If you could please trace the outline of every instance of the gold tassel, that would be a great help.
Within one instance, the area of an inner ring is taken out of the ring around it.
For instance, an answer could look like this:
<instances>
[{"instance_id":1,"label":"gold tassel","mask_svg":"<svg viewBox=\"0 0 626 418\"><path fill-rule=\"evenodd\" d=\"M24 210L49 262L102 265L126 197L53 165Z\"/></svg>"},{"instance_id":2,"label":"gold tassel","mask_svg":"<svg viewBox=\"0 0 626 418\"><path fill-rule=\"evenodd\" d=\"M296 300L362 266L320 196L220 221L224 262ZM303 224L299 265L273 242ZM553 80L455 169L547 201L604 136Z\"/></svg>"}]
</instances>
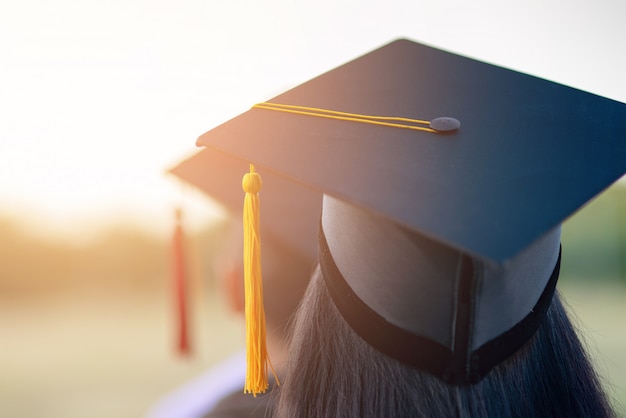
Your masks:
<instances>
[{"instance_id":1,"label":"gold tassel","mask_svg":"<svg viewBox=\"0 0 626 418\"><path fill-rule=\"evenodd\" d=\"M243 216L244 244L243 252L244 266L246 341L247 367L244 393L252 393L255 397L259 393L264 393L268 387L268 365L279 383L268 356L266 345L266 328L263 298L261 261L260 220L260 203L258 194L262 186L261 176L255 172L254 166L250 163L250 172L243 177L242 186L245 193Z\"/></svg>"}]
</instances>

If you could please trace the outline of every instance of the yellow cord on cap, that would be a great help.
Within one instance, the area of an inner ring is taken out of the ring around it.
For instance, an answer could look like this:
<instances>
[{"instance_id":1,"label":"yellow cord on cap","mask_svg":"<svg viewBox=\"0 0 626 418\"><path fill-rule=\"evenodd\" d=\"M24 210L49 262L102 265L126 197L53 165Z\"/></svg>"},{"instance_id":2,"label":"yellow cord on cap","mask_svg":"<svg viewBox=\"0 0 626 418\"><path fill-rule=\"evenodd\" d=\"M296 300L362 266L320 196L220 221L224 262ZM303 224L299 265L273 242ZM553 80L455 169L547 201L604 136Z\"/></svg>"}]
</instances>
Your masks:
<instances>
[{"instance_id":1,"label":"yellow cord on cap","mask_svg":"<svg viewBox=\"0 0 626 418\"><path fill-rule=\"evenodd\" d=\"M391 116L378 116L361 114L344 112L312 107L265 102L256 104L252 108L264 109L296 114L341 120L365 123L390 127L424 131L432 133L437 133L438 131L432 128L424 126L417 126L414 124L429 125L431 121ZM393 123L388 121L401 122L408 122L406 123Z\"/></svg>"},{"instance_id":2,"label":"yellow cord on cap","mask_svg":"<svg viewBox=\"0 0 626 418\"><path fill-rule=\"evenodd\" d=\"M262 186L261 176L255 171L254 165L250 164L250 172L244 175L242 185L245 195L243 215L244 243L243 255L244 263L245 309L247 367L244 393L252 393L255 397L259 393L264 393L268 387L268 364L271 369L278 385L279 382L268 355L266 345L266 328L263 298L261 262L260 211L260 200L258 194Z\"/></svg>"}]
</instances>

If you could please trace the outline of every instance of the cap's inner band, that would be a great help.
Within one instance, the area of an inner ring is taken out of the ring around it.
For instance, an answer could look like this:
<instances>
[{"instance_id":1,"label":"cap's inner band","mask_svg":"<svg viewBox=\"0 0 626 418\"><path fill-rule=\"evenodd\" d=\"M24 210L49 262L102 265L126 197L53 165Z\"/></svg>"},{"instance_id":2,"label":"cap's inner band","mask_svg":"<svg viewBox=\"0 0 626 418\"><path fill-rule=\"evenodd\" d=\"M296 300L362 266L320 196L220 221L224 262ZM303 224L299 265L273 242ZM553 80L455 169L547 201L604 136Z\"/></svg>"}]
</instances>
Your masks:
<instances>
[{"instance_id":1,"label":"cap's inner band","mask_svg":"<svg viewBox=\"0 0 626 418\"><path fill-rule=\"evenodd\" d=\"M319 117L347 121L365 123L390 127L423 131L432 133L447 132L455 130L460 127L460 123L455 119L447 117L443 117L437 118L432 121L392 116L378 116L344 112L313 107L265 102L253 105L252 108L270 110L301 115Z\"/></svg>"},{"instance_id":2,"label":"cap's inner band","mask_svg":"<svg viewBox=\"0 0 626 418\"><path fill-rule=\"evenodd\" d=\"M455 347L454 351L425 337L414 334L389 322L363 302L354 292L347 283L337 267L329 249L323 229L319 228L320 266L324 280L335 305L340 313L354 331L375 349L409 365L434 375L451 384L462 385L477 383L492 369L510 356L529 340L538 328L552 300L560 270L560 253L550 278L533 309L519 322L506 332L487 342L471 353L467 353L467 347ZM461 280L471 280L474 273L473 268L461 269Z\"/></svg>"}]
</instances>

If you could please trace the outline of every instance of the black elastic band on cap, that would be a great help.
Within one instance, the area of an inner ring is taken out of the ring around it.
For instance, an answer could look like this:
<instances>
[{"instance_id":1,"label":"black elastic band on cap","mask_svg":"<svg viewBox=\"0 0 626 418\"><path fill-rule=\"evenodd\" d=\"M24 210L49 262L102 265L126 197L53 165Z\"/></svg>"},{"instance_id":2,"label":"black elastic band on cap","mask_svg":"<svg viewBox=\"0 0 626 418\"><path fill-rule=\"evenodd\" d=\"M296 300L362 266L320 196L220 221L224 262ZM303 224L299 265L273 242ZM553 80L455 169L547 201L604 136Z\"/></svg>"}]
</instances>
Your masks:
<instances>
[{"instance_id":1,"label":"black elastic band on cap","mask_svg":"<svg viewBox=\"0 0 626 418\"><path fill-rule=\"evenodd\" d=\"M414 334L391 323L369 307L354 293L337 267L331 254L322 227L319 233L320 253L320 266L323 278L335 305L340 313L353 330L370 345L379 351L413 367L417 368L438 377L447 383L457 385L473 384L478 382L494 367L502 362L520 348L534 333L543 319L552 299L560 269L560 255L547 285L533 310L521 321L508 331L483 345L468 356L467 350L463 353L456 353L464 358L461 364L450 349L425 337ZM474 275L473 269L462 269L460 280L465 281L469 270Z\"/></svg>"},{"instance_id":2,"label":"black elastic band on cap","mask_svg":"<svg viewBox=\"0 0 626 418\"><path fill-rule=\"evenodd\" d=\"M411 333L389 322L368 306L355 294L339 271L330 252L324 233L320 227L319 237L320 245L320 266L324 280L335 305L343 317L354 331L369 344L378 350L409 365L429 372L438 376L443 375L451 360L451 351L444 346L426 338Z\"/></svg>"},{"instance_id":3,"label":"black elastic band on cap","mask_svg":"<svg viewBox=\"0 0 626 418\"><path fill-rule=\"evenodd\" d=\"M549 280L539 299L531 312L513 327L509 330L484 344L473 352L471 361L474 366L472 369L475 375L471 377L473 381L479 381L483 377L495 366L509 357L530 339L534 334L540 325L551 303L553 297L560 272L561 256L561 247L556 264Z\"/></svg>"}]
</instances>

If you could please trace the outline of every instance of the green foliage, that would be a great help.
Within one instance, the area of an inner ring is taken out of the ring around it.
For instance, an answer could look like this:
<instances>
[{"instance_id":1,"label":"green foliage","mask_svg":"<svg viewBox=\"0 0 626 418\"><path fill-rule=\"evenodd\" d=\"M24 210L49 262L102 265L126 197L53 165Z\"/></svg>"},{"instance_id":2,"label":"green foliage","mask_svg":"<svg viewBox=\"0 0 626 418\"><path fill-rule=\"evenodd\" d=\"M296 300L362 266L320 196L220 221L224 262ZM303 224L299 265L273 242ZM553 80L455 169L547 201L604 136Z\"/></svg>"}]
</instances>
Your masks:
<instances>
[{"instance_id":1,"label":"green foliage","mask_svg":"<svg viewBox=\"0 0 626 418\"><path fill-rule=\"evenodd\" d=\"M622 184L615 184L602 195L584 208L580 212L564 223L563 230L563 253L562 276L563 280L606 280L626 282L626 187Z\"/></svg>"},{"instance_id":2,"label":"green foliage","mask_svg":"<svg viewBox=\"0 0 626 418\"><path fill-rule=\"evenodd\" d=\"M119 225L106 231L97 239L90 243L82 245L73 245L61 242L51 242L30 236L15 226L10 218L0 220L0 297L21 294L47 293L79 288L142 290L162 288L171 273L171 243L169 238L161 238L127 225ZM186 253L188 258L192 256L200 257L198 273L205 279L211 274L210 265L220 246L221 236L226 232L223 223L217 223L201 231L186 236Z\"/></svg>"}]
</instances>

